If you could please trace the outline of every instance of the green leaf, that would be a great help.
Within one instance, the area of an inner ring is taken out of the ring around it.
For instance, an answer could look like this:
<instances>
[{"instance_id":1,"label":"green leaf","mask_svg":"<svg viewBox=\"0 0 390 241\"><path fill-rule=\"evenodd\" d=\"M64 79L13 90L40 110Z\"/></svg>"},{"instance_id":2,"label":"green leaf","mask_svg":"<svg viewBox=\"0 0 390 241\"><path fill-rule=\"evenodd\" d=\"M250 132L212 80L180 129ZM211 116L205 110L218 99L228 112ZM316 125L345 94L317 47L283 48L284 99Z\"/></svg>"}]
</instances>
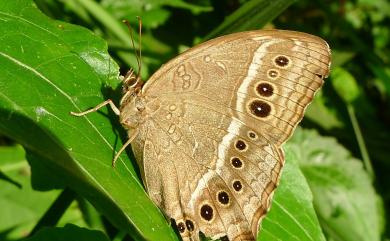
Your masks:
<instances>
[{"instance_id":1,"label":"green leaf","mask_svg":"<svg viewBox=\"0 0 390 241\"><path fill-rule=\"evenodd\" d=\"M132 17L139 16L143 17L144 13L148 15L148 11L150 11L158 9L162 10L166 6L190 10L194 14L199 14L205 12L211 11L213 9L209 6L202 6L190 3L180 0L146 0L142 1L134 0L121 1L111 0L103 0L102 5L110 12L114 15L121 18L127 18Z\"/></svg>"},{"instance_id":2,"label":"green leaf","mask_svg":"<svg viewBox=\"0 0 390 241\"><path fill-rule=\"evenodd\" d=\"M67 241L71 240L84 241L109 241L108 237L104 233L100 231L94 230L90 230L85 228L81 228L71 224L67 224L64 228L45 228L43 229L32 237L24 240L27 241Z\"/></svg>"},{"instance_id":3,"label":"green leaf","mask_svg":"<svg viewBox=\"0 0 390 241\"><path fill-rule=\"evenodd\" d=\"M336 49L332 49L332 61L331 66L332 68L339 67L352 61L356 54L355 52L345 51Z\"/></svg>"},{"instance_id":4,"label":"green leaf","mask_svg":"<svg viewBox=\"0 0 390 241\"><path fill-rule=\"evenodd\" d=\"M15 168L15 165L19 165L16 163L18 163L25 160L25 152L21 145L16 145L14 146L0 146L0 158L1 156L0 163L0 168L1 170L6 172Z\"/></svg>"},{"instance_id":5,"label":"green leaf","mask_svg":"<svg viewBox=\"0 0 390 241\"><path fill-rule=\"evenodd\" d=\"M3 170L4 174L18 184L18 187L11 183L0 180L0 211L1 215L0 222L0 240L11 240L18 239L28 234L46 210L55 199L59 192L55 190L48 192L39 192L35 191L31 188L30 177L30 171L29 166L24 157L24 151L19 145L12 147L0 147L0 168ZM70 221L79 225L85 225L82 220L80 211L74 206L69 208L65 214L61 219L60 225Z\"/></svg>"},{"instance_id":6,"label":"green leaf","mask_svg":"<svg viewBox=\"0 0 390 241\"><path fill-rule=\"evenodd\" d=\"M153 29L158 27L164 24L168 19L171 15L171 11L170 11L163 7L169 7L185 9L190 10L193 14L197 14L210 11L213 9L208 6L200 6L193 4L187 3L181 0L148 0L144 1L134 0L121 1L111 0L103 0L100 5L105 8L109 13L117 19L128 19L132 23L138 25L138 20L137 22L136 16L140 16L142 20L142 24L144 28L149 29ZM142 46L143 48L146 46Z\"/></svg>"},{"instance_id":7,"label":"green leaf","mask_svg":"<svg viewBox=\"0 0 390 241\"><path fill-rule=\"evenodd\" d=\"M357 241L355 240L368 241L379 241L383 230L383 210L381 198L376 194L369 176L363 168L361 161L353 158L349 152L332 138L319 136L315 131L305 131L297 130L294 136L287 144L286 152L293 152L297 155L301 169L307 179L314 196L314 205L324 230L330 240Z\"/></svg>"},{"instance_id":8,"label":"green leaf","mask_svg":"<svg viewBox=\"0 0 390 241\"><path fill-rule=\"evenodd\" d=\"M161 25L165 23L167 21L171 14L169 11L161 8L157 8L149 11L145 14L142 15L142 21L143 25L147 24L150 28L156 28Z\"/></svg>"},{"instance_id":9,"label":"green leaf","mask_svg":"<svg viewBox=\"0 0 390 241\"><path fill-rule=\"evenodd\" d=\"M11 177L7 175L7 172L16 168L18 168L21 162L24 162L25 158L24 157L25 153L22 147L18 145L16 146L0 146L0 180L3 180L8 182L11 183L17 187L21 188L21 184L17 181L15 180Z\"/></svg>"},{"instance_id":10,"label":"green leaf","mask_svg":"<svg viewBox=\"0 0 390 241\"><path fill-rule=\"evenodd\" d=\"M150 3L165 5L167 6L179 8L190 10L194 15L199 14L204 12L208 12L212 10L212 7L210 6L205 6L197 5L181 0L149 0Z\"/></svg>"},{"instance_id":11,"label":"green leaf","mask_svg":"<svg viewBox=\"0 0 390 241\"><path fill-rule=\"evenodd\" d=\"M327 104L327 100L323 94L321 90L316 93L316 94L315 98L314 98L312 103L310 104L306 110L305 117L305 118L309 119L314 122L318 125L327 130L331 130L333 128L341 128L345 125L342 121L338 119L337 114L335 110L330 108Z\"/></svg>"},{"instance_id":12,"label":"green leaf","mask_svg":"<svg viewBox=\"0 0 390 241\"><path fill-rule=\"evenodd\" d=\"M266 24L273 20L276 17L296 0L253 0L247 2L225 19L223 23L206 36L204 40L210 39L218 36L230 33L263 28L262 27Z\"/></svg>"},{"instance_id":13,"label":"green leaf","mask_svg":"<svg viewBox=\"0 0 390 241\"><path fill-rule=\"evenodd\" d=\"M333 86L335 90L338 94L346 103L350 104L356 100L360 95L360 91L357 84L356 80L353 75L343 68L341 67L337 67L332 70L331 75L331 79Z\"/></svg>"},{"instance_id":14,"label":"green leaf","mask_svg":"<svg viewBox=\"0 0 390 241\"><path fill-rule=\"evenodd\" d=\"M276 190L270 212L263 221L261 230L257 240L263 241L284 240L289 240L303 241L307 240L318 241L325 240L313 206L313 199L312 194L305 178L299 168L298 163L298 159L293 151L285 151L286 156L285 165L283 168L279 187Z\"/></svg>"},{"instance_id":15,"label":"green leaf","mask_svg":"<svg viewBox=\"0 0 390 241\"><path fill-rule=\"evenodd\" d=\"M369 66L378 79L382 80L381 81L381 83L386 91L388 97L390 97L390 68L388 67L381 66L377 66L374 64L370 63Z\"/></svg>"},{"instance_id":16,"label":"green leaf","mask_svg":"<svg viewBox=\"0 0 390 241\"><path fill-rule=\"evenodd\" d=\"M108 97L110 88L115 87L120 83L118 79L118 69L107 53L106 43L85 29L65 23L51 20L42 14L30 1L22 0L0 2L1 21L0 28L0 66L0 132L16 140L41 159L35 158L67 185L89 200L96 208L117 226L135 236L139 235L148 240L178 240L176 236L163 216L147 196L129 159L122 155L115 170L110 165L116 148L120 148L121 144L116 129L117 118L113 117L112 123L104 111L79 118L70 115L69 111L81 111L100 103ZM119 135L125 139L125 133L119 128ZM112 117L112 111L107 114Z\"/></svg>"},{"instance_id":17,"label":"green leaf","mask_svg":"<svg viewBox=\"0 0 390 241\"><path fill-rule=\"evenodd\" d=\"M28 232L46 208L55 197L56 193L44 193L41 195L31 189L29 184L29 167L24 157L20 158L13 158L12 163L2 163L1 167L5 174L20 186L15 186L14 184L1 180L0 181L0 211L1 215L0 222L0 233L2 233L6 230L11 230L11 232L5 234L5 236L0 235L0 240L3 240L7 238L18 237L22 234L28 233ZM6 152L10 152L10 150L4 151L4 147L2 147L2 153ZM24 151L19 149L22 155L24 155ZM29 203L25 201L29 199Z\"/></svg>"},{"instance_id":18,"label":"green leaf","mask_svg":"<svg viewBox=\"0 0 390 241\"><path fill-rule=\"evenodd\" d=\"M52 162L44 156L34 152L27 149L26 156L32 172L31 177L31 183L32 187L36 190L42 191L46 191L54 189L64 189L67 185L63 178L58 175L58 173L46 164Z\"/></svg>"}]
</instances>

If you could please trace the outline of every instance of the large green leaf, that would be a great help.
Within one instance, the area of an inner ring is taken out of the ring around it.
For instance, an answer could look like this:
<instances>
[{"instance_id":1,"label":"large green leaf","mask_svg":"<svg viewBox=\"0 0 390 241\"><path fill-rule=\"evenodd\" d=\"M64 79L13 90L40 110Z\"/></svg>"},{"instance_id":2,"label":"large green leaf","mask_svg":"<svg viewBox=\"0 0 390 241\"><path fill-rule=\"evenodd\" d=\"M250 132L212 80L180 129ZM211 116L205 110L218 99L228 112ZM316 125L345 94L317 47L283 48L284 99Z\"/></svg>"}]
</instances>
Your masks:
<instances>
[{"instance_id":1,"label":"large green leaf","mask_svg":"<svg viewBox=\"0 0 390 241\"><path fill-rule=\"evenodd\" d=\"M0 67L0 131L16 140L26 147L46 169L53 173L67 185L85 197L117 226L135 235L139 234L150 240L177 240L165 219L147 196L129 159L124 154L120 159L116 169L111 168L111 162L115 149L121 146L119 137L115 130L116 126L111 123L105 111L80 118L69 115L69 111L81 111L102 102L112 86L119 84L117 67L107 53L106 43L85 29L61 22L51 20L39 12L30 0L0 1Z\"/></svg>"},{"instance_id":2,"label":"large green leaf","mask_svg":"<svg viewBox=\"0 0 390 241\"><path fill-rule=\"evenodd\" d=\"M312 241L325 241L323 234L313 207L313 198L310 190L305 178L300 170L298 166L297 157L293 152L286 152L286 162L282 174L280 185L276 190L271 210L263 222L261 231L258 240L263 241L279 240Z\"/></svg>"},{"instance_id":3,"label":"large green leaf","mask_svg":"<svg viewBox=\"0 0 390 241\"><path fill-rule=\"evenodd\" d=\"M304 131L298 130L293 137L287 144L286 152L292 152L296 154L302 171L307 179L314 196L314 205L324 230L330 240L351 241L361 240L362 241L379 241L383 230L383 211L382 202L380 198L376 193L371 182L371 178L363 168L362 162L352 157L350 153L333 138L319 136L315 131Z\"/></svg>"}]
</instances>

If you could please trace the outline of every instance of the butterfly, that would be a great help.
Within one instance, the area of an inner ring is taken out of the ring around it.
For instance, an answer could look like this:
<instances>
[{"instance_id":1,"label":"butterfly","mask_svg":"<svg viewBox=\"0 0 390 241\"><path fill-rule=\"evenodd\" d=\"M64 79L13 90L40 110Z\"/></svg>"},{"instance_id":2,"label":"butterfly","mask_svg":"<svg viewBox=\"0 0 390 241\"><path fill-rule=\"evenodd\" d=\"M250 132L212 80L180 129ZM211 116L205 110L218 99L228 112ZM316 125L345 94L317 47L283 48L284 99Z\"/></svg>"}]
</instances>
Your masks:
<instances>
[{"instance_id":1,"label":"butterfly","mask_svg":"<svg viewBox=\"0 0 390 241\"><path fill-rule=\"evenodd\" d=\"M299 32L276 30L258 30L227 35L208 41L186 51L162 66L144 85L132 70L124 78L124 95L118 109L110 99L89 111L72 114L83 115L109 104L120 119L121 124L128 130L129 138L115 158L131 143L133 151L140 167L144 184L151 199L166 215L174 220L183 241L199 241L199 231L213 239L224 238L232 241L245 240L255 240L260 229L261 222L270 208L274 190L278 185L284 161L283 146L303 117L305 110L329 73L331 57L328 44L319 37Z\"/></svg>"}]
</instances>

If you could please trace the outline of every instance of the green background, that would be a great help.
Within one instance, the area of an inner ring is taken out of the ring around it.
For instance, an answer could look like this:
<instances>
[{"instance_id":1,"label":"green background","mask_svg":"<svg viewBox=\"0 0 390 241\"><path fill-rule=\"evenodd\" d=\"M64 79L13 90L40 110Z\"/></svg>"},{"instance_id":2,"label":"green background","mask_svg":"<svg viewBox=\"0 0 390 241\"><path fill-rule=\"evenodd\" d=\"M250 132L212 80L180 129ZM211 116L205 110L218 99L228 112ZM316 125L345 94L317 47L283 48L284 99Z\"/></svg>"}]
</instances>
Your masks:
<instances>
[{"instance_id":1,"label":"green background","mask_svg":"<svg viewBox=\"0 0 390 241\"><path fill-rule=\"evenodd\" d=\"M68 112L85 110L109 98L118 104L121 93L119 74L137 66L128 31L121 20L128 19L136 30L138 26L136 16L141 16L143 23L142 44L142 77L144 81L165 62L185 50L208 39L229 33L262 28L277 28L307 32L324 38L332 48L332 73L308 110L301 125L285 146L286 163L279 187L275 193L272 209L265 219L258 240L313 240L368 241L385 240L389 235L387 223L389 199L390 95L390 27L390 3L384 0L330 1L257 0L195 1L169 0L103 0L99 1L85 0L19 0L7 1L0 1L0 240L175 240L179 240L176 230L148 198L140 180L140 173L130 151L121 156L115 169L111 168L111 160L127 138L114 113L108 108L81 118L71 117ZM138 34L135 33L136 48L140 47Z\"/></svg>"}]
</instances>

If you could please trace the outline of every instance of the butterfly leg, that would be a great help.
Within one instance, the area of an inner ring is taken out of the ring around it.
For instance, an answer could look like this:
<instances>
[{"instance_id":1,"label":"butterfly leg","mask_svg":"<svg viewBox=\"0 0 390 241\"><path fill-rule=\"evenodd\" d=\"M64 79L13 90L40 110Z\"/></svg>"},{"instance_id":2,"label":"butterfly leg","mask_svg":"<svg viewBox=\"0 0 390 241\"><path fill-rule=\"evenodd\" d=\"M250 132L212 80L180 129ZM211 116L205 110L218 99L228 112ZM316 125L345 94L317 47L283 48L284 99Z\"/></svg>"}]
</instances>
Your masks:
<instances>
[{"instance_id":1,"label":"butterfly leg","mask_svg":"<svg viewBox=\"0 0 390 241\"><path fill-rule=\"evenodd\" d=\"M86 111L82 112L71 112L69 113L75 116L83 116L90 113L95 112L101 108L109 104L111 108L114 112L116 115L120 115L120 111L115 105L111 99L109 99L101 103L95 107Z\"/></svg>"},{"instance_id":2,"label":"butterfly leg","mask_svg":"<svg viewBox=\"0 0 390 241\"><path fill-rule=\"evenodd\" d=\"M138 129L136 129L129 137L129 138L126 142L117 153L114 158L112 162L112 166L115 167L117 159L118 159L122 152L124 152L124 151L131 143L138 134Z\"/></svg>"}]
</instances>

